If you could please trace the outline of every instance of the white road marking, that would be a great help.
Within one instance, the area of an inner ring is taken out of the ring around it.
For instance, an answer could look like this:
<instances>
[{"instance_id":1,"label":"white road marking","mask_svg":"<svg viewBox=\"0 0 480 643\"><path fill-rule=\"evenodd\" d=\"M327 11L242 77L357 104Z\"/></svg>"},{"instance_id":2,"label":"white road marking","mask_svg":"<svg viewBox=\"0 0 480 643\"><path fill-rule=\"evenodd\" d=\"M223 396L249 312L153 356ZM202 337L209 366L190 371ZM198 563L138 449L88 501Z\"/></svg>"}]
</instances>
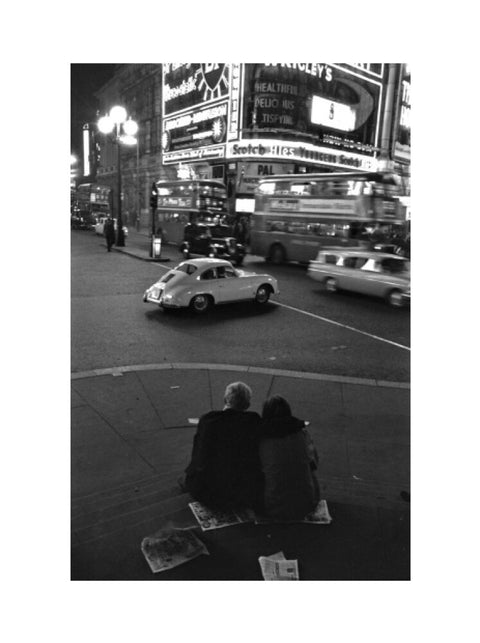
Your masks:
<instances>
[{"instance_id":1,"label":"white road marking","mask_svg":"<svg viewBox=\"0 0 480 643\"><path fill-rule=\"evenodd\" d=\"M410 347L405 346L387 339L365 332L355 328L315 314L293 307L283 303L277 302L272 301L275 305L283 307L303 314L328 323L341 327L366 336L379 341L384 342L403 349L409 351L411 350Z\"/></svg>"}]
</instances>

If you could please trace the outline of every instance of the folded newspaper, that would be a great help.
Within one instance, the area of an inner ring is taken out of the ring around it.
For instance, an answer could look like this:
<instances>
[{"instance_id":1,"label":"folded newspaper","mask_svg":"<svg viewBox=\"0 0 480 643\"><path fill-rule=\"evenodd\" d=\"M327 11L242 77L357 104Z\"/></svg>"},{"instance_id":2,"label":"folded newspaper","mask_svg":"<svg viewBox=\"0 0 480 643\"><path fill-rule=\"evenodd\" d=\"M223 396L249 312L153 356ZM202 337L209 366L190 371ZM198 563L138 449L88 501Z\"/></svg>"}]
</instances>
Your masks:
<instances>
[{"instance_id":1,"label":"folded newspaper","mask_svg":"<svg viewBox=\"0 0 480 643\"><path fill-rule=\"evenodd\" d=\"M193 559L203 554L208 555L210 554L201 540L191 530L168 528L164 528L152 535L143 539L141 545L141 549L153 573L169 570Z\"/></svg>"},{"instance_id":2,"label":"folded newspaper","mask_svg":"<svg viewBox=\"0 0 480 643\"><path fill-rule=\"evenodd\" d=\"M203 531L212 530L247 522L253 522L255 516L252 510L248 509L240 509L228 511L223 511L213 510L196 501L188 504Z\"/></svg>"},{"instance_id":3,"label":"folded newspaper","mask_svg":"<svg viewBox=\"0 0 480 643\"><path fill-rule=\"evenodd\" d=\"M266 516L260 515L255 515L255 524L296 523L319 524L330 524L332 521L328 508L326 500L322 499L317 505L314 511L309 514L302 519L290 521L286 520L280 520L272 519Z\"/></svg>"},{"instance_id":4,"label":"folded newspaper","mask_svg":"<svg viewBox=\"0 0 480 643\"><path fill-rule=\"evenodd\" d=\"M269 556L263 556L259 557L259 561L263 577L265 581L276 580L299 580L298 565L298 561L285 559L284 553L281 551Z\"/></svg>"}]
</instances>

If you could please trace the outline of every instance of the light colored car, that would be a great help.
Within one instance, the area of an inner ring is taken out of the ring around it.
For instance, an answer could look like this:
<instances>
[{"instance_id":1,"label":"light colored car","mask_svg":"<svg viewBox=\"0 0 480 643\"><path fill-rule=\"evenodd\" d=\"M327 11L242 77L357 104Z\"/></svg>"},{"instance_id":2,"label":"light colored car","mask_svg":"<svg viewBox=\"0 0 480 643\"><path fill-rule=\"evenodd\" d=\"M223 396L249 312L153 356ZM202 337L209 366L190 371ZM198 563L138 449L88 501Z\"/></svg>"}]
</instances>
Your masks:
<instances>
[{"instance_id":1,"label":"light colored car","mask_svg":"<svg viewBox=\"0 0 480 643\"><path fill-rule=\"evenodd\" d=\"M279 293L278 285L276 279L267 274L259 274L236 268L228 261L214 258L202 258L184 261L168 272L158 281L145 291L143 298L144 302L154 303L164 308L183 308L190 307L195 313L205 313L212 305L249 300L261 304L266 304L271 296Z\"/></svg>"},{"instance_id":2,"label":"light colored car","mask_svg":"<svg viewBox=\"0 0 480 643\"><path fill-rule=\"evenodd\" d=\"M105 223L108 217L98 217L97 222L94 227L96 235L103 235L104 233L104 229ZM128 228L125 226L123 226L124 236L127 237L128 235ZM117 221L118 220L114 219L114 227L116 233L117 227Z\"/></svg>"},{"instance_id":3,"label":"light colored car","mask_svg":"<svg viewBox=\"0 0 480 643\"><path fill-rule=\"evenodd\" d=\"M320 251L316 259L309 262L308 275L313 279L324 283L327 291L332 292L342 289L384 298L387 302L396 307L402 306L410 300L410 263L407 259L390 254L376 251L351 248L337 248L331 247Z\"/></svg>"}]
</instances>

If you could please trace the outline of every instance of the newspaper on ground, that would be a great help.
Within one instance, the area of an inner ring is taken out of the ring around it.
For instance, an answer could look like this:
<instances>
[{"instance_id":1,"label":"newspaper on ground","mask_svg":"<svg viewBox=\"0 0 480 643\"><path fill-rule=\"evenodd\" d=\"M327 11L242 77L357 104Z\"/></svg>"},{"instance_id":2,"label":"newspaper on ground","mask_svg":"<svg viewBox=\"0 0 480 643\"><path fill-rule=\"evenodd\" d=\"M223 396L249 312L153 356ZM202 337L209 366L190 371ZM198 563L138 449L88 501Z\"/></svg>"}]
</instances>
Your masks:
<instances>
[{"instance_id":1,"label":"newspaper on ground","mask_svg":"<svg viewBox=\"0 0 480 643\"><path fill-rule=\"evenodd\" d=\"M318 524L331 524L332 519L329 513L328 506L326 500L321 499L314 511L309 514L303 519L290 521L284 520L276 520L259 514L255 514L255 524L259 525L262 524L276 524L295 523Z\"/></svg>"},{"instance_id":2,"label":"newspaper on ground","mask_svg":"<svg viewBox=\"0 0 480 643\"><path fill-rule=\"evenodd\" d=\"M263 556L259 557L259 561L261 568L263 577L265 581L274 580L299 580L298 565L298 560L287 560L283 552L281 551L269 556Z\"/></svg>"},{"instance_id":3,"label":"newspaper on ground","mask_svg":"<svg viewBox=\"0 0 480 643\"><path fill-rule=\"evenodd\" d=\"M255 516L252 510L248 509L240 509L224 511L213 510L196 501L188 504L203 531L212 530L234 525L253 521Z\"/></svg>"},{"instance_id":4,"label":"newspaper on ground","mask_svg":"<svg viewBox=\"0 0 480 643\"><path fill-rule=\"evenodd\" d=\"M153 573L169 570L193 559L203 554L210 555L203 542L198 538L194 532L190 530L170 528L165 528L160 530L151 536L146 537L142 540L141 549Z\"/></svg>"}]
</instances>

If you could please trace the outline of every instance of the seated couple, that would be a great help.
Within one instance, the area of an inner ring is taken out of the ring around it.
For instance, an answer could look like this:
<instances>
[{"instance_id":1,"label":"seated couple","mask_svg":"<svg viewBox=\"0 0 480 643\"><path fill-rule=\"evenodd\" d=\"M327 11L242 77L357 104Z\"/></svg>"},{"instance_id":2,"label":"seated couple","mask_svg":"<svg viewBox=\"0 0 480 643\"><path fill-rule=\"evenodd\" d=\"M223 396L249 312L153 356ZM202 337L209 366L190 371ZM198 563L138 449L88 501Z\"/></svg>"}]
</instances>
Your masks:
<instances>
[{"instance_id":1,"label":"seated couple","mask_svg":"<svg viewBox=\"0 0 480 643\"><path fill-rule=\"evenodd\" d=\"M262 416L249 410L252 389L242 382L236 382L228 385L225 391L225 405L223 411L211 411L201 417L195 434L191 461L186 470L184 486L194 499L214 509L251 507L258 513L276 520L301 520L315 508L320 498L318 482L314 473L317 465L318 457L302 421L292 416L288 402L280 396L273 396L264 403Z\"/></svg>"}]
</instances>

